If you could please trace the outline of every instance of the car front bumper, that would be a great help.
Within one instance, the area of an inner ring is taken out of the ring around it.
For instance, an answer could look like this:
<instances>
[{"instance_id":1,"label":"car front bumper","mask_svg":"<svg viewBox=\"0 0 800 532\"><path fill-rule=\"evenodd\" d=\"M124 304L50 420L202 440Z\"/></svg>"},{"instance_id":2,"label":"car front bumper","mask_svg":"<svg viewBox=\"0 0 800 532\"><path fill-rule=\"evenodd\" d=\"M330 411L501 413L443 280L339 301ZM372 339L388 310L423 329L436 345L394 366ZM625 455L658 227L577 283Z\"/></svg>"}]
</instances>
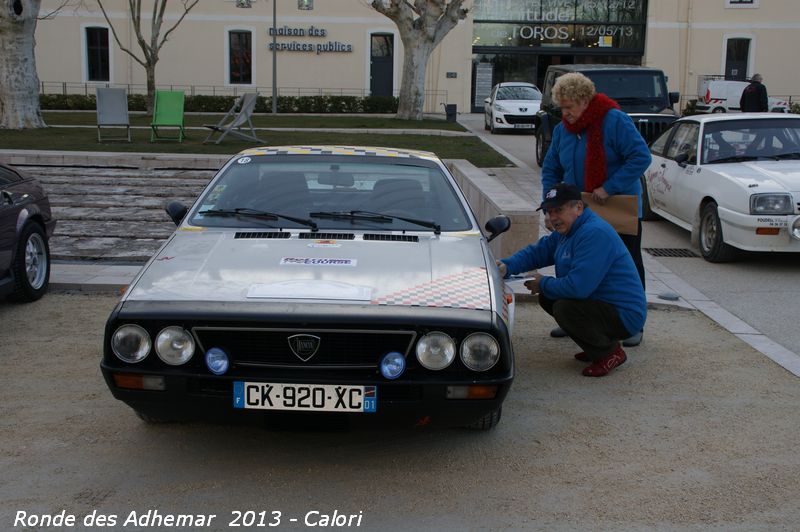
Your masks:
<instances>
[{"instance_id":1,"label":"car front bumper","mask_svg":"<svg viewBox=\"0 0 800 532\"><path fill-rule=\"evenodd\" d=\"M718 210L725 242L737 248L750 251L787 252L800 252L800 240L791 236L792 227L800 216L795 214L789 215L750 215L719 207ZM758 229L765 233L773 232L777 230L777 234L757 234Z\"/></svg>"}]
</instances>

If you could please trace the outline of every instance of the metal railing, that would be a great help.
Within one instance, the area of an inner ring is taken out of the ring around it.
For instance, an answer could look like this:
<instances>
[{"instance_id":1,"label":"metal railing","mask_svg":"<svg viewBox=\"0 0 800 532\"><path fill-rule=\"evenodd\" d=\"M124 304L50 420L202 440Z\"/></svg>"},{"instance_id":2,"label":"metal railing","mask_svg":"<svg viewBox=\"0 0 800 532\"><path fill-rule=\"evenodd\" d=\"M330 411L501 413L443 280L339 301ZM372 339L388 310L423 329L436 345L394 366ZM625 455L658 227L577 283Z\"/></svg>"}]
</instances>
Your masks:
<instances>
[{"instance_id":1,"label":"metal railing","mask_svg":"<svg viewBox=\"0 0 800 532\"><path fill-rule=\"evenodd\" d=\"M76 94L88 96L94 95L97 87L108 88L126 88L129 94L146 94L147 88L145 84L123 84L100 82L64 82L40 81L40 94L58 94L67 95ZM160 84L155 87L162 90L176 90L183 91L186 95L237 96L243 93L257 91L262 95L268 98L272 95L272 86L226 86L204 85ZM297 97L302 96L344 96L365 97L370 96L370 90L362 88L322 88L300 87L278 87L278 97L283 96ZM425 91L425 102L423 112L428 113L442 113L443 105L447 103L447 90ZM393 95L397 97L399 91L395 91Z\"/></svg>"}]
</instances>

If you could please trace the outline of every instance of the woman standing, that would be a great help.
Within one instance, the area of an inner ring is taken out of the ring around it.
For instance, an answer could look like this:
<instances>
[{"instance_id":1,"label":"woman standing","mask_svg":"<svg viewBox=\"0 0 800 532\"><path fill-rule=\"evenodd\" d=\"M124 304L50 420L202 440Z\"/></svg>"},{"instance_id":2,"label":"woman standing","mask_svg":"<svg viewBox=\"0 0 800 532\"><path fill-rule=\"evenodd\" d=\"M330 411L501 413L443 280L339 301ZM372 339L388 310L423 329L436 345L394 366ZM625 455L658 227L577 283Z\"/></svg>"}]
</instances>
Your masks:
<instances>
[{"instance_id":1,"label":"woman standing","mask_svg":"<svg viewBox=\"0 0 800 532\"><path fill-rule=\"evenodd\" d=\"M641 230L642 202L640 178L651 163L651 156L647 145L630 118L620 110L617 103L602 93L597 93L593 82L581 73L568 73L558 78L552 89L552 96L562 111L562 122L556 126L542 169L542 187L545 192L559 182L565 182L591 194L595 201L603 203L612 195L635 195L638 199L639 218L637 235L619 235L632 257L644 288L645 275L641 252ZM625 346L639 345L642 336L641 332L623 342ZM563 331L557 328L550 333L554 336L564 336Z\"/></svg>"}]
</instances>

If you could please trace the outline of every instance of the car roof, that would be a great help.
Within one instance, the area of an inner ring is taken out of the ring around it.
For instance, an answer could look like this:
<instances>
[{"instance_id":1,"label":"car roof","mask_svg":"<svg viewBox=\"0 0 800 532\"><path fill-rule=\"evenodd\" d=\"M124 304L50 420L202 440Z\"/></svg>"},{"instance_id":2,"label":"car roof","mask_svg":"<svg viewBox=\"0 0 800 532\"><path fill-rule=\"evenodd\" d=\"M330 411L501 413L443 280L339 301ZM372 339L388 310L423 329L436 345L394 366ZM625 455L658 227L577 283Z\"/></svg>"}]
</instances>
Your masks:
<instances>
[{"instance_id":1,"label":"car roof","mask_svg":"<svg viewBox=\"0 0 800 532\"><path fill-rule=\"evenodd\" d=\"M788 113L778 113L763 112L759 113L730 113L708 114L701 114L682 117L679 121L687 121L691 120L703 123L727 121L744 121L756 119L800 119L800 115Z\"/></svg>"},{"instance_id":2,"label":"car roof","mask_svg":"<svg viewBox=\"0 0 800 532\"><path fill-rule=\"evenodd\" d=\"M294 156L311 155L358 156L398 157L415 158L438 161L440 160L434 153L426 151L394 148L363 146L332 146L322 145L302 146L297 145L293 146L270 146L251 148L242 151L236 156L286 155Z\"/></svg>"},{"instance_id":3,"label":"car roof","mask_svg":"<svg viewBox=\"0 0 800 532\"><path fill-rule=\"evenodd\" d=\"M535 88L537 88L535 84L527 82L523 82L519 81L520 82L502 82L497 84L498 87L513 86L527 86Z\"/></svg>"},{"instance_id":4,"label":"car roof","mask_svg":"<svg viewBox=\"0 0 800 532\"><path fill-rule=\"evenodd\" d=\"M645 71L662 72L661 69L636 65L614 64L568 64L564 65L552 65L548 68L573 72L588 71L598 71L602 70L609 71L630 70Z\"/></svg>"}]
</instances>

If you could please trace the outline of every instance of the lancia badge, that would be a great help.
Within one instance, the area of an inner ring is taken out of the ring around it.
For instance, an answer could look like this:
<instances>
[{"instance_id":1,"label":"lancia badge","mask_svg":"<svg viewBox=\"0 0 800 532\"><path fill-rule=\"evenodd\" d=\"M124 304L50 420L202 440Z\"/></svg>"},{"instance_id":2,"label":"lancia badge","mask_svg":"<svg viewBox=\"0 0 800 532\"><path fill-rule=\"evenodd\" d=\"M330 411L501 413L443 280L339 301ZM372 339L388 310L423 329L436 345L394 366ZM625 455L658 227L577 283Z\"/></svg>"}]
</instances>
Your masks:
<instances>
[{"instance_id":1,"label":"lancia badge","mask_svg":"<svg viewBox=\"0 0 800 532\"><path fill-rule=\"evenodd\" d=\"M320 343L320 338L316 336L305 334L297 334L287 338L291 351L300 359L306 363L318 350Z\"/></svg>"}]
</instances>

